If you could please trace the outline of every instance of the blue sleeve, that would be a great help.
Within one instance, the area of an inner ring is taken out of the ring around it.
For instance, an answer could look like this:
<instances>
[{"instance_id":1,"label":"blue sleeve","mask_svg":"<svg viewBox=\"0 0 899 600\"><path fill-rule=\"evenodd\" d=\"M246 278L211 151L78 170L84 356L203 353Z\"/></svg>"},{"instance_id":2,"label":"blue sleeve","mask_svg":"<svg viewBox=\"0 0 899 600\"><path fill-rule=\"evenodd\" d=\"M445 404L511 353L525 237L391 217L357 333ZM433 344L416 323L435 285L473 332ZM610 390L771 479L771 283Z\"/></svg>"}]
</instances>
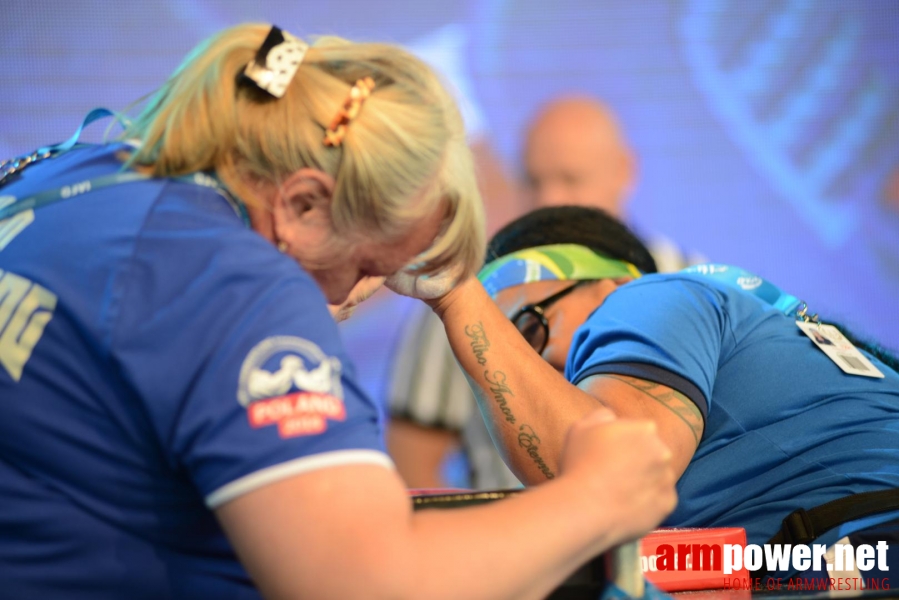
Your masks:
<instances>
[{"instance_id":1,"label":"blue sleeve","mask_svg":"<svg viewBox=\"0 0 899 600\"><path fill-rule=\"evenodd\" d=\"M575 334L566 367L566 377L574 384L596 374L616 374L633 376L669 386L690 398L706 417L709 409L724 337L730 333L721 291L684 277L664 276L650 276L622 286L610 295Z\"/></svg>"},{"instance_id":2,"label":"blue sleeve","mask_svg":"<svg viewBox=\"0 0 899 600\"><path fill-rule=\"evenodd\" d=\"M150 215L136 246L111 347L171 469L186 472L213 508L241 494L283 477L325 466L353 463L391 464L383 450L379 412L361 390L341 346L337 328L328 311L324 297L309 276L257 234L244 228L226 206L215 194L191 187L170 191Z\"/></svg>"}]
</instances>

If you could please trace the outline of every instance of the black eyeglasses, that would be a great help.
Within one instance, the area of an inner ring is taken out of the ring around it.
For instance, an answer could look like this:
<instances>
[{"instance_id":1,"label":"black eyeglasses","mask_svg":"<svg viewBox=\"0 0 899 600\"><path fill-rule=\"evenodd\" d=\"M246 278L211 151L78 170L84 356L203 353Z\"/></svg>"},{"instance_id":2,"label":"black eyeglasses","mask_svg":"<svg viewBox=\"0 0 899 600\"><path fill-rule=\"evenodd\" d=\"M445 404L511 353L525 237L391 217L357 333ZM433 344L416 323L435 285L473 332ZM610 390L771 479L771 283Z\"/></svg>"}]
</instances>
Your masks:
<instances>
[{"instance_id":1,"label":"black eyeglasses","mask_svg":"<svg viewBox=\"0 0 899 600\"><path fill-rule=\"evenodd\" d=\"M583 280L561 290L539 302L527 305L520 309L510 320L515 326L525 339L538 354L542 354L547 344L549 336L549 325L545 315L545 310L555 302L571 292L577 287L592 281Z\"/></svg>"}]
</instances>

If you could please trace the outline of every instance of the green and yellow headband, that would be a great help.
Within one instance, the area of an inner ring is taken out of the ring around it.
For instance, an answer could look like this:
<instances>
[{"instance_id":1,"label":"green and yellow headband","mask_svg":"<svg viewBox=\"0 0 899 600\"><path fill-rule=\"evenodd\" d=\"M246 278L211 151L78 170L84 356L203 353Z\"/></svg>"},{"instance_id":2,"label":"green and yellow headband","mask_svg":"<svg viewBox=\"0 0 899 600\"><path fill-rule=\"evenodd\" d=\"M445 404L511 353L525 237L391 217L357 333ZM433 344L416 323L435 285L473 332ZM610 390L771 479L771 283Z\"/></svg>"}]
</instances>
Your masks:
<instances>
[{"instance_id":1,"label":"green and yellow headband","mask_svg":"<svg viewBox=\"0 0 899 600\"><path fill-rule=\"evenodd\" d=\"M606 257L584 246L573 244L555 244L521 250L502 257L489 263L480 271L478 278L492 298L501 290L517 285L546 280L592 280L623 277L639 278L642 274L633 264Z\"/></svg>"}]
</instances>

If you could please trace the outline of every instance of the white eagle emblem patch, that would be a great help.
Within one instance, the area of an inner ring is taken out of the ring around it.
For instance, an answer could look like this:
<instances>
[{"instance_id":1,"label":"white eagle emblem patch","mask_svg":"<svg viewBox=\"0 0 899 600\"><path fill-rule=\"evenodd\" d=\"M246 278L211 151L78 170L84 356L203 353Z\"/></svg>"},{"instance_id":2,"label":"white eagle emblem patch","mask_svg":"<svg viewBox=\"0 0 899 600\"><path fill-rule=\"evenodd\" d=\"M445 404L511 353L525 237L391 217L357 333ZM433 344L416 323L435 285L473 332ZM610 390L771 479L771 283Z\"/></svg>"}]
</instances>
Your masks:
<instances>
[{"instance_id":1,"label":"white eagle emblem patch","mask_svg":"<svg viewBox=\"0 0 899 600\"><path fill-rule=\"evenodd\" d=\"M317 345L307 340L291 336L279 336L266 339L255 346L243 362L238 385L238 401L246 408L250 425L255 428L277 424L279 433L283 438L322 433L327 430L328 420L344 421L346 416L340 379L341 363L337 358L325 355Z\"/></svg>"}]
</instances>

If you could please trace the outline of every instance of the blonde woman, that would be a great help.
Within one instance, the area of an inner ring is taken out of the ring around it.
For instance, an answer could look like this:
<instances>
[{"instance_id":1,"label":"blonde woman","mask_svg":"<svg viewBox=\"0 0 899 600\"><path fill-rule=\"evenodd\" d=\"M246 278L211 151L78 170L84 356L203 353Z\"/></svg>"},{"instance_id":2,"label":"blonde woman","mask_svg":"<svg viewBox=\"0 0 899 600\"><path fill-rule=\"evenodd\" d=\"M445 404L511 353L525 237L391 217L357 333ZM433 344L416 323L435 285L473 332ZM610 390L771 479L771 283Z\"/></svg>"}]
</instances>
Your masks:
<instances>
[{"instance_id":1,"label":"blonde woman","mask_svg":"<svg viewBox=\"0 0 899 600\"><path fill-rule=\"evenodd\" d=\"M467 278L483 256L482 213L457 110L429 69L398 47L323 39L310 46L275 27L245 24L222 32L196 48L129 126L119 144L46 148L3 167L0 195L0 579L5 597L135 598L524 598L544 596L586 559L653 527L675 504L669 453L648 423L614 421L598 412L572 427L558 479L507 502L474 509L413 515L403 486L383 448L377 410L359 389L326 306L346 311L384 278L415 262L419 283L432 294L447 271ZM632 451L611 459L625 443Z\"/></svg>"}]
</instances>

